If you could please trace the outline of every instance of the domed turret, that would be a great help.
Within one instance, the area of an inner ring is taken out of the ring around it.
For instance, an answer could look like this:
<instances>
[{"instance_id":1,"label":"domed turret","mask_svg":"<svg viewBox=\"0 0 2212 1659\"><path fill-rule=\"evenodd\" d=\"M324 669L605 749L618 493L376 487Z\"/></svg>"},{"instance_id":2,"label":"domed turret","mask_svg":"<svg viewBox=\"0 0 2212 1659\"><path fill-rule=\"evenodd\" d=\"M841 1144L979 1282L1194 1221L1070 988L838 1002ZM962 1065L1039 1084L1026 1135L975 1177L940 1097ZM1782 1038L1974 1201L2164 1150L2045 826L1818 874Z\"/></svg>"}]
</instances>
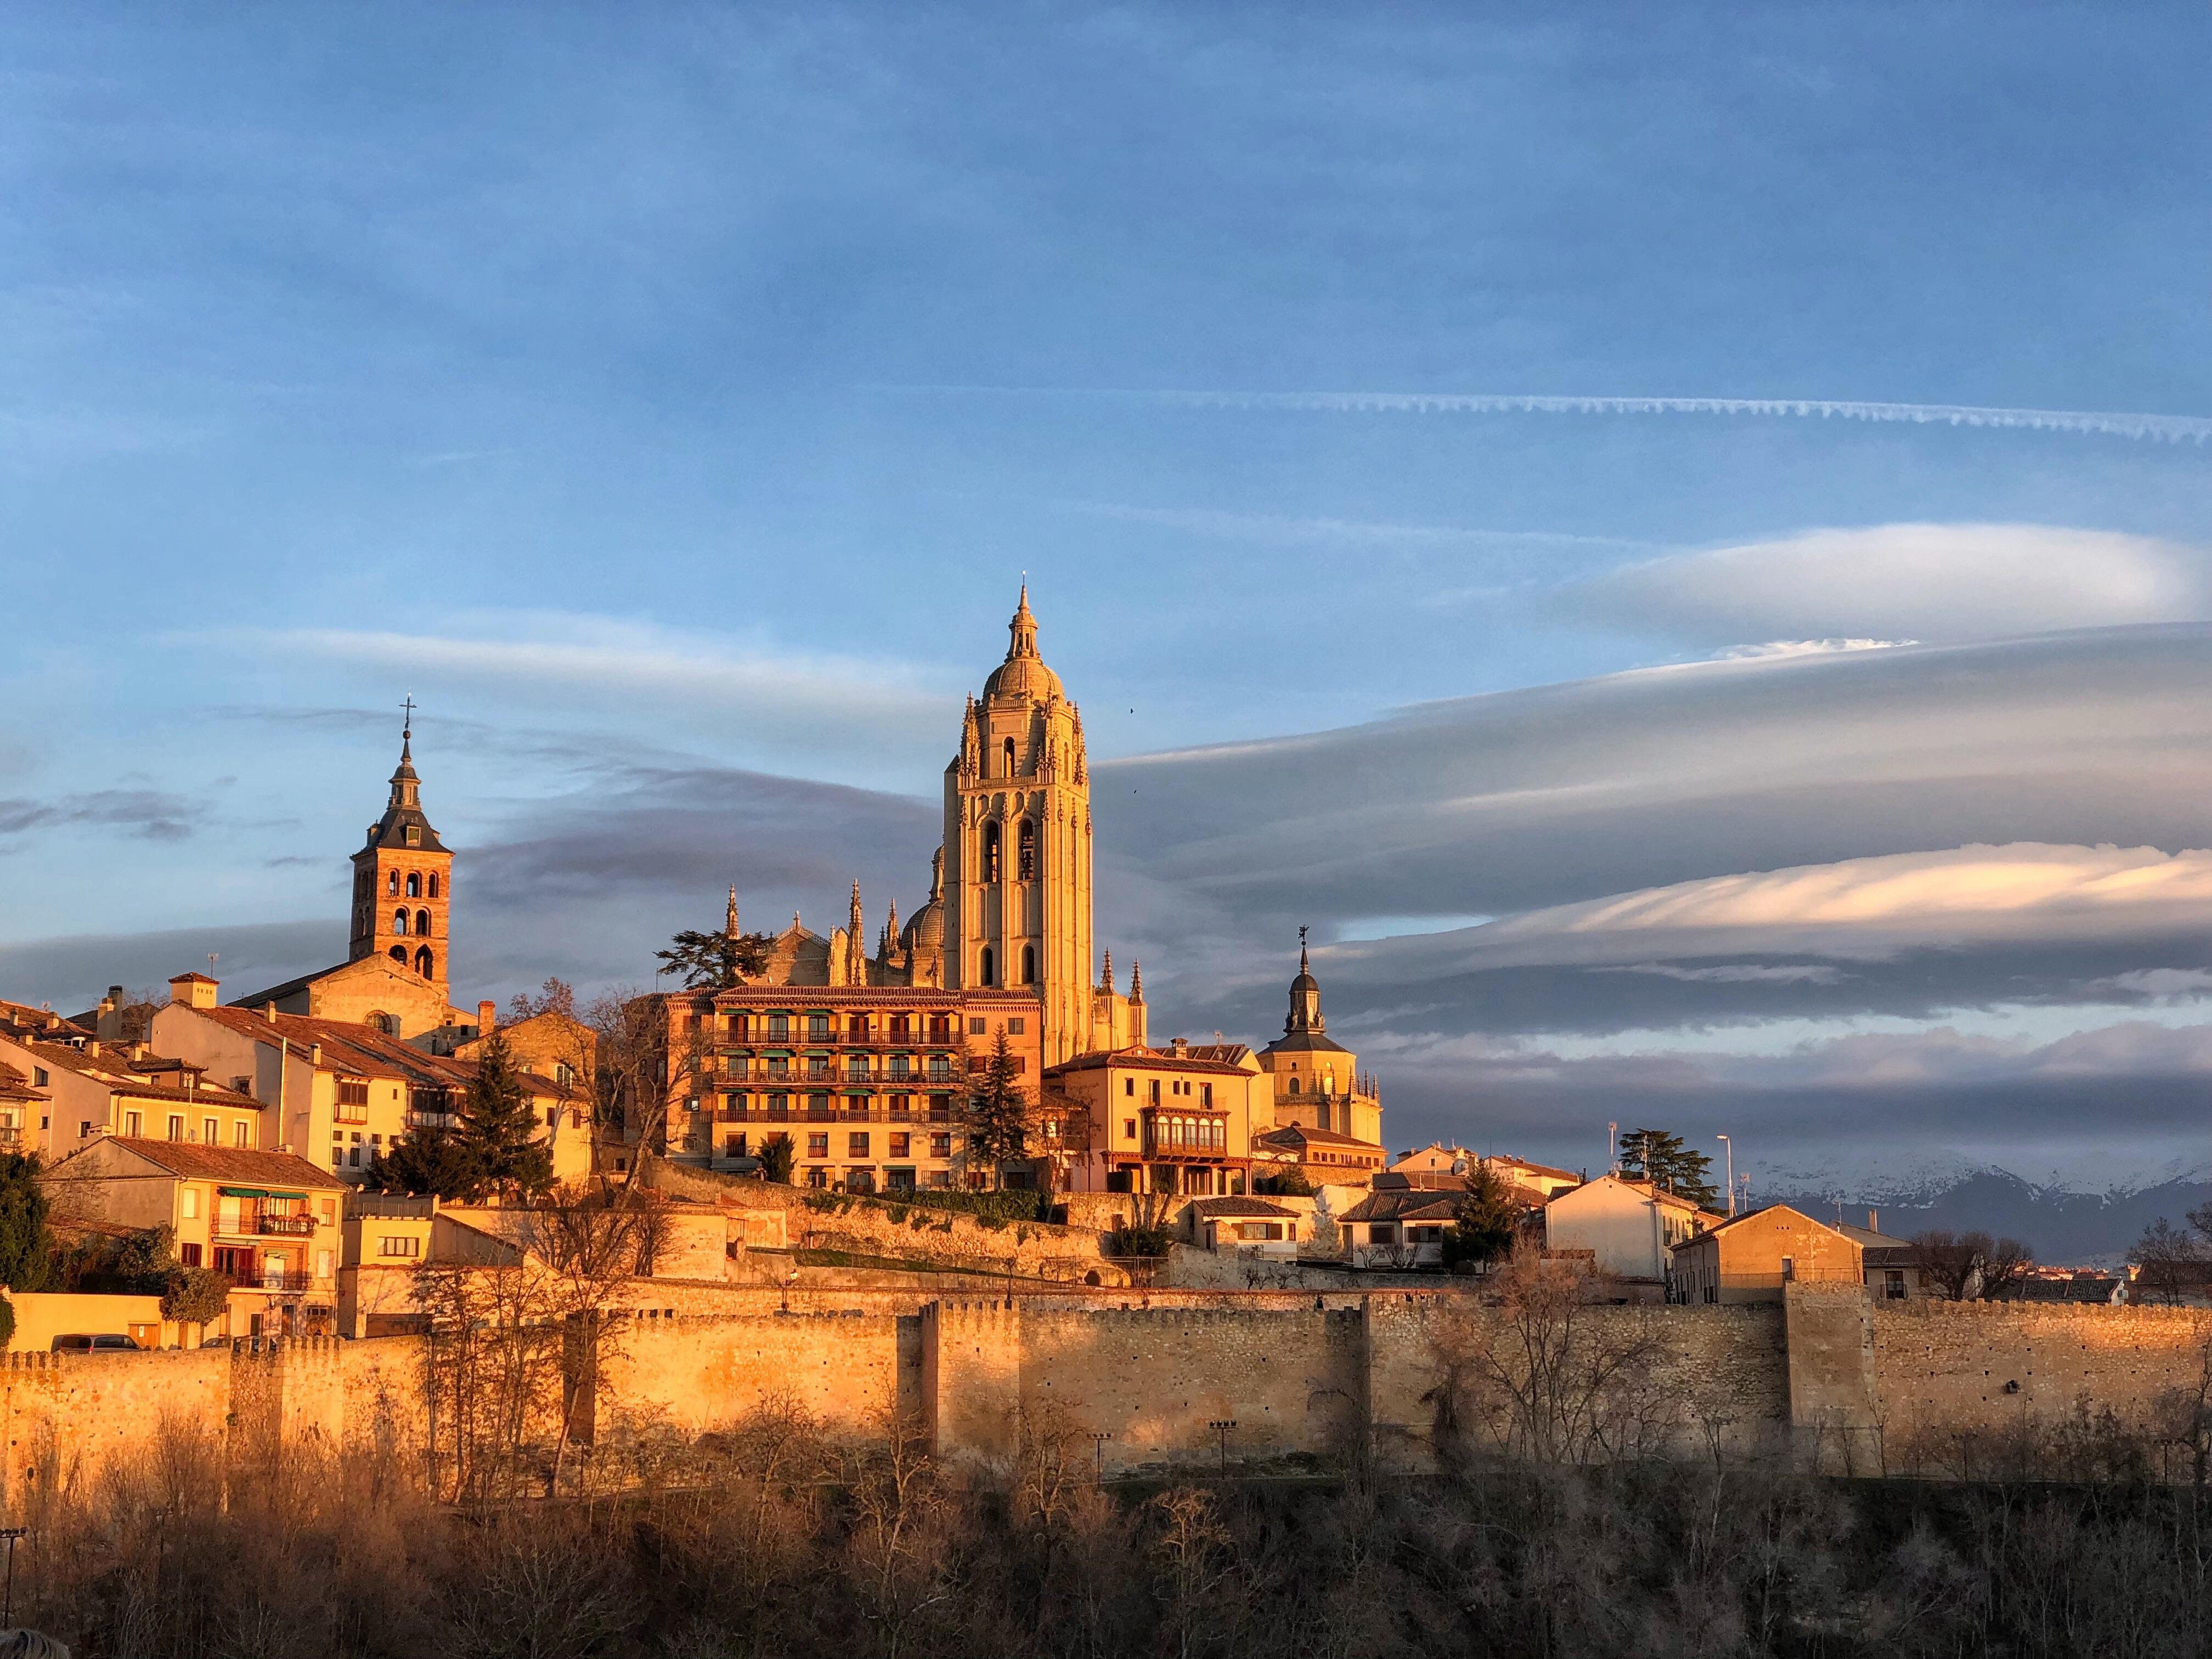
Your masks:
<instances>
[{"instance_id":1,"label":"domed turret","mask_svg":"<svg viewBox=\"0 0 2212 1659\"><path fill-rule=\"evenodd\" d=\"M1004 663L987 678L984 691L986 700L1019 696L1041 703L1064 696L1059 677L1042 662L1036 644L1036 622L1027 604L1025 581L1022 587L1016 613L1010 622L1010 647Z\"/></svg>"}]
</instances>

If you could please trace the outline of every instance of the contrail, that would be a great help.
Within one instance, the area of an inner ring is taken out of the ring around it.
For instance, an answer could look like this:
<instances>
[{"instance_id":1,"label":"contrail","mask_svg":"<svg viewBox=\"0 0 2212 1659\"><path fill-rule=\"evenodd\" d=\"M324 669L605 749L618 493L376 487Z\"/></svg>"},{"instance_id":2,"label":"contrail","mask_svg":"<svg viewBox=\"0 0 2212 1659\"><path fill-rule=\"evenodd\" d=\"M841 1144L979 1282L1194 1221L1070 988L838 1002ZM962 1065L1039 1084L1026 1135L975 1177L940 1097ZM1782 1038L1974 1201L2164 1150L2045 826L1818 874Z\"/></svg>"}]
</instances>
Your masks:
<instances>
[{"instance_id":1,"label":"contrail","mask_svg":"<svg viewBox=\"0 0 2212 1659\"><path fill-rule=\"evenodd\" d=\"M911 385L876 388L905 392L1019 398L1063 397L1192 408L1345 413L1396 413L1648 415L1676 414L1798 417L2065 432L2178 443L2212 441L2212 418L2185 416L1825 399L1474 394L1419 392L1297 392L1103 390Z\"/></svg>"}]
</instances>

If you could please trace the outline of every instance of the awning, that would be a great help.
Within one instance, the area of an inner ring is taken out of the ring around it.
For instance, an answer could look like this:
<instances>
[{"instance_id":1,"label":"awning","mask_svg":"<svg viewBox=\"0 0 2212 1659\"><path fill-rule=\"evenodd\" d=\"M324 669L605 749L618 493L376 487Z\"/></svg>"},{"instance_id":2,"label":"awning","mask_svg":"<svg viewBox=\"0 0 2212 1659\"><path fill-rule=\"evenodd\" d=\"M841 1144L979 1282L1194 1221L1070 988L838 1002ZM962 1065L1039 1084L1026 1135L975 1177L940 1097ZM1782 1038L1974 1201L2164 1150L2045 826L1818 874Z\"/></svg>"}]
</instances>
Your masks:
<instances>
[{"instance_id":1,"label":"awning","mask_svg":"<svg viewBox=\"0 0 2212 1659\"><path fill-rule=\"evenodd\" d=\"M263 1188L228 1186L219 1186L218 1195L238 1197L266 1197L271 1195Z\"/></svg>"}]
</instances>

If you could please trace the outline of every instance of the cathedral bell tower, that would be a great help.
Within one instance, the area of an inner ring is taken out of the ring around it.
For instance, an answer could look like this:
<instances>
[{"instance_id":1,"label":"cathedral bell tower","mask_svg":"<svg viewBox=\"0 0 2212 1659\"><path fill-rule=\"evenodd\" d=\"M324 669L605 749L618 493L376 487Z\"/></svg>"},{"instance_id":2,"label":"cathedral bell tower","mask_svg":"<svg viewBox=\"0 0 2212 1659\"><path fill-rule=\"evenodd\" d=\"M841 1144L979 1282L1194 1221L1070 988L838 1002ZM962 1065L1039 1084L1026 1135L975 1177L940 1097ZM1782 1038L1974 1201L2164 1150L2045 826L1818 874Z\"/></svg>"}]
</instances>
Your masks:
<instances>
[{"instance_id":1,"label":"cathedral bell tower","mask_svg":"<svg viewBox=\"0 0 2212 1659\"><path fill-rule=\"evenodd\" d=\"M355 871L349 961L383 953L395 964L433 983L442 996L448 994L451 855L422 812L419 795L420 781L411 761L411 703L398 766L390 780L390 795L385 815L368 829L366 844L351 857Z\"/></svg>"},{"instance_id":2,"label":"cathedral bell tower","mask_svg":"<svg viewBox=\"0 0 2212 1659\"><path fill-rule=\"evenodd\" d=\"M1080 714L1037 651L1036 620L1027 604L1025 583L1011 625L1007 656L966 708L958 752L945 772L944 902L945 981L954 988L1001 988L1034 992L1042 1000L1043 1065L1054 1065L1086 1048L1091 1013L1092 857L1087 765Z\"/></svg>"}]
</instances>

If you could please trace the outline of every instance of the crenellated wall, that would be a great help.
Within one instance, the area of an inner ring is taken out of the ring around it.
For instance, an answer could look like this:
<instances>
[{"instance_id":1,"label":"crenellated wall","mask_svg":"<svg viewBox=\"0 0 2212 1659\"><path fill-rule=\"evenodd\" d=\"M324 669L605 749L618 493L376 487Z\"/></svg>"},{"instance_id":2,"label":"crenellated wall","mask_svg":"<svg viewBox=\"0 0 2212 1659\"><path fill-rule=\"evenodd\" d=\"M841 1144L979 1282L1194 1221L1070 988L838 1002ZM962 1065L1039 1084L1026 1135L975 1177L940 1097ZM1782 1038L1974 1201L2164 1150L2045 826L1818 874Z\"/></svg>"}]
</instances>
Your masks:
<instances>
[{"instance_id":1,"label":"crenellated wall","mask_svg":"<svg viewBox=\"0 0 2212 1659\"><path fill-rule=\"evenodd\" d=\"M1483 1353L1511 1353L1518 1334L1498 1308L1454 1291L1334 1293L1096 1291L978 1300L851 1291L786 1312L775 1292L726 1292L628 1318L607 1347L585 1432L599 1437L655 1428L689 1436L730 1428L763 1406L788 1401L843 1438L877 1439L896 1416L922 1429L944 1458L985 1480L1012 1464L1026 1425L1123 1472L1207 1466L1334 1466L1363 1455L1399 1470L1432 1468L1440 1431L1473 1445L1512 1443L1511 1401L1482 1383ZM1577 1329L1592 1352L1631 1356L1619 1405L1678 1449L1754 1451L1792 1443L1820 1467L1866 1474L1928 1468L1910 1446L2078 1419L2082 1403L2126 1431L2147 1430L2204 1375L2212 1311L1875 1302L1849 1287L1798 1286L1781 1306L1582 1308ZM419 1471L425 1436L424 1339L243 1340L228 1349L0 1357L0 1510L16 1516L42 1492L83 1491L116 1462L144 1457L158 1436L186 1421L222 1436L232 1466L249 1471L305 1444Z\"/></svg>"}]
</instances>

